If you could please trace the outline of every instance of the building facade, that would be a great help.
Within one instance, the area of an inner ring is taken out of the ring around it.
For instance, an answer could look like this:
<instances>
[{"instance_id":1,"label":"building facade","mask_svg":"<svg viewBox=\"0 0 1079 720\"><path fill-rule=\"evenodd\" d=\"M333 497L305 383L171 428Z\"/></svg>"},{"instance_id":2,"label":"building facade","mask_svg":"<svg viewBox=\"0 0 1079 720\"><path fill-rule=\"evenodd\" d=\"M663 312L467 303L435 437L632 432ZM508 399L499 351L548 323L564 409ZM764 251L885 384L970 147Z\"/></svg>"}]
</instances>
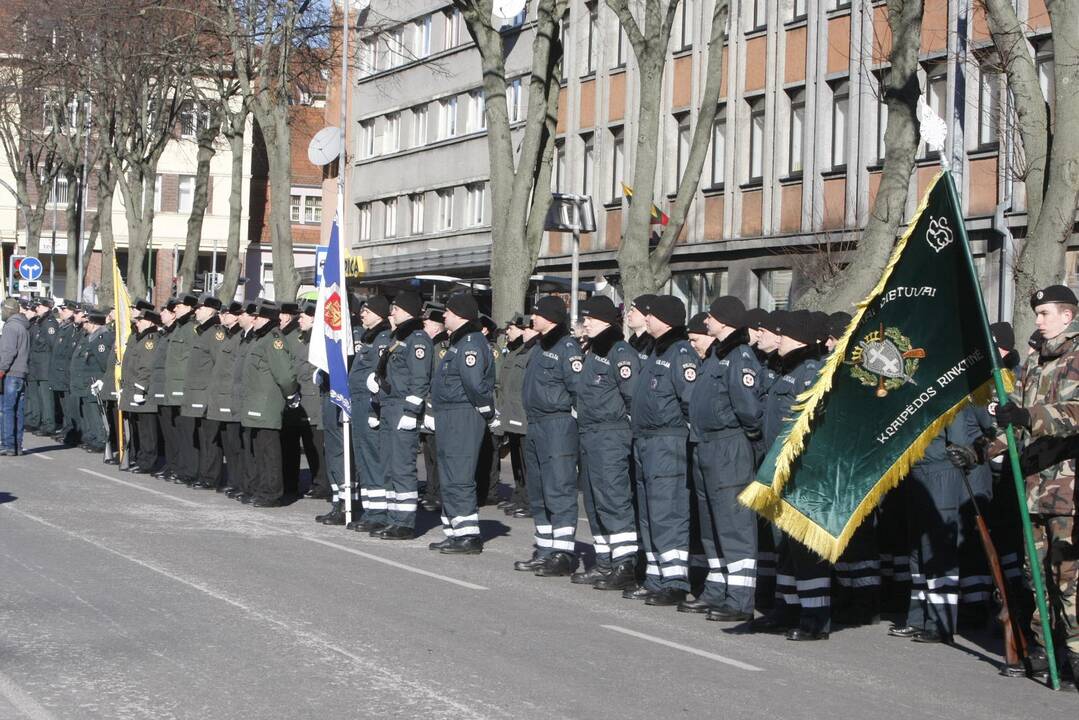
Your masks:
<instances>
[{"instance_id":1,"label":"building facade","mask_svg":"<svg viewBox=\"0 0 1079 720\"><path fill-rule=\"evenodd\" d=\"M890 44L886 4L869 0L732 0L724 57L722 91L707 160L674 258L668 291L683 296L694 310L719 293L732 292L761 307L782 307L816 276L847 261L828 249L856 237L868 219L880 178L887 114L881 91ZM353 98L349 205L352 251L364 256L371 280L435 272L468 277L487 276L490 246L490 191L478 54L456 9L443 3L411 0L383 10L396 19L362 35ZM1008 97L982 15L971 9L966 60L957 63L957 19L962 0L925 3L919 75L925 100L943 119L955 118L944 154L952 156L991 316L1006 308L1011 242L1025 233L1025 203L1013 139L1006 127ZM626 205L620 187L632 177L639 98L633 52L606 4L572 0L562 30L566 49L552 190L590 194L596 209L597 231L581 238L582 266L586 274L614 274ZM656 205L666 211L684 166L704 87L712 2L684 0L675 21L663 85ZM523 124L533 24L528 10L505 26L510 117ZM1042 0L1018 0L1018 13L1026 22L1047 96L1054 95L1049 18ZM564 274L569 268L570 239L550 232L544 241L538 272ZM940 165L940 157L922 146L909 196L910 213ZM1069 252L1068 281L1075 285L1075 252Z\"/></svg>"}]
</instances>

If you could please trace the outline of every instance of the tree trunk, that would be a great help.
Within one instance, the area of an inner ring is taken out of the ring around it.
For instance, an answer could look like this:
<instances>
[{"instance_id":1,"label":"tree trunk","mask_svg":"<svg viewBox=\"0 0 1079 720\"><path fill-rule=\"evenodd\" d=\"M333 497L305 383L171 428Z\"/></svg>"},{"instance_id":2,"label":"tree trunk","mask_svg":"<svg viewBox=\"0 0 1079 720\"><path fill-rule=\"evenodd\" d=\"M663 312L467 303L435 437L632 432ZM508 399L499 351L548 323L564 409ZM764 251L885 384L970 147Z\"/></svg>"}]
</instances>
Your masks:
<instances>
[{"instance_id":1,"label":"tree trunk","mask_svg":"<svg viewBox=\"0 0 1079 720\"><path fill-rule=\"evenodd\" d=\"M209 129L205 129L199 132L194 194L191 213L188 219L185 247L180 269L179 286L180 291L189 291L193 286L197 270L203 223L208 203L208 190L211 160L216 153L214 143L219 125L214 125ZM207 287L204 291L208 292L212 289Z\"/></svg>"},{"instance_id":2,"label":"tree trunk","mask_svg":"<svg viewBox=\"0 0 1079 720\"><path fill-rule=\"evenodd\" d=\"M888 109L888 121L885 137L885 155L879 188L865 229L848 266L823 288L812 288L798 299L797 306L829 312L840 310L849 312L878 282L892 252L901 224L905 218L907 200L920 134L916 111L921 91L917 74L924 0L888 0L888 20L894 41L890 55L891 66L885 86L885 99Z\"/></svg>"},{"instance_id":3,"label":"tree trunk","mask_svg":"<svg viewBox=\"0 0 1079 720\"><path fill-rule=\"evenodd\" d=\"M274 296L278 302L291 301L296 298L299 282L294 260L289 209L291 192L290 137L287 105L269 105L255 111L264 138L267 153L270 203L268 222L271 233L271 240L274 286Z\"/></svg>"},{"instance_id":4,"label":"tree trunk","mask_svg":"<svg viewBox=\"0 0 1079 720\"><path fill-rule=\"evenodd\" d=\"M124 203L129 242L127 270L127 283L129 292L134 299L147 297L148 284L144 265L147 251L152 237L156 188L154 182L146 182L145 178L156 177L156 159L151 166L144 167L134 166L125 174L121 175L119 182Z\"/></svg>"},{"instance_id":5,"label":"tree trunk","mask_svg":"<svg viewBox=\"0 0 1079 720\"><path fill-rule=\"evenodd\" d=\"M230 183L228 235L223 281L218 295L222 302L231 302L235 296L241 267L240 248L240 238L243 207L243 175L244 139L241 122L241 134L229 133L228 139L232 156L232 165Z\"/></svg>"},{"instance_id":6,"label":"tree trunk","mask_svg":"<svg viewBox=\"0 0 1079 720\"><path fill-rule=\"evenodd\" d=\"M36 205L24 200L23 204L27 225L27 243L26 256L40 256L40 238L46 212L48 196L43 201L40 197ZM52 250L55 254L55 245Z\"/></svg>"},{"instance_id":7,"label":"tree trunk","mask_svg":"<svg viewBox=\"0 0 1079 720\"><path fill-rule=\"evenodd\" d=\"M67 247L66 259L67 263L65 290L65 297L82 299L81 292L84 286L84 278L79 272L80 247L82 240L82 229L79 225L83 191L80 186L80 192L75 192L75 188L79 186L79 178L78 167L65 168L65 176L69 190L69 200L65 208ZM87 268L84 265L83 273Z\"/></svg>"},{"instance_id":8,"label":"tree trunk","mask_svg":"<svg viewBox=\"0 0 1079 720\"><path fill-rule=\"evenodd\" d=\"M1074 231L1077 206L1079 202L1079 95L1076 91L1076 69L1079 65L1079 2L1058 0L1046 2L1052 23L1056 89L1052 149L1047 169L1047 182L1040 210L1035 221L1028 224L1028 234L1017 260L1014 325L1018 337L1027 337L1034 330L1034 316L1027 301L1038 289L1062 282L1067 243Z\"/></svg>"},{"instance_id":9,"label":"tree trunk","mask_svg":"<svg viewBox=\"0 0 1079 720\"><path fill-rule=\"evenodd\" d=\"M97 209L95 216L95 223L101 238L103 265L101 280L102 292L108 297L112 297L113 290L112 265L115 249L115 242L112 221L112 208L116 182L115 172L98 172L98 182ZM103 158L102 163L108 163L109 159Z\"/></svg>"}]
</instances>

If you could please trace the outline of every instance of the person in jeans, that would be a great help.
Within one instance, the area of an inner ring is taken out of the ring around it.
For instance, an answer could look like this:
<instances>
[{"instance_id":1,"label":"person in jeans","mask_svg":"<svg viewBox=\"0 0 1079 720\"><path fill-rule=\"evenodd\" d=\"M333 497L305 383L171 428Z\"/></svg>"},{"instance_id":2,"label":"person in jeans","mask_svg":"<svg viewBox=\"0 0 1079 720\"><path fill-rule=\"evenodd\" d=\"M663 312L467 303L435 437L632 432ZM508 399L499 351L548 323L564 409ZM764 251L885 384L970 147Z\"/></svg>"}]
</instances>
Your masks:
<instances>
[{"instance_id":1,"label":"person in jeans","mask_svg":"<svg viewBox=\"0 0 1079 720\"><path fill-rule=\"evenodd\" d=\"M0 417L0 455L17 455L22 443L25 403L25 386L28 366L29 348L29 316L33 312L21 310L18 299L8 297L0 305L0 318L5 323L0 334L0 377L3 383L2 410Z\"/></svg>"}]
</instances>

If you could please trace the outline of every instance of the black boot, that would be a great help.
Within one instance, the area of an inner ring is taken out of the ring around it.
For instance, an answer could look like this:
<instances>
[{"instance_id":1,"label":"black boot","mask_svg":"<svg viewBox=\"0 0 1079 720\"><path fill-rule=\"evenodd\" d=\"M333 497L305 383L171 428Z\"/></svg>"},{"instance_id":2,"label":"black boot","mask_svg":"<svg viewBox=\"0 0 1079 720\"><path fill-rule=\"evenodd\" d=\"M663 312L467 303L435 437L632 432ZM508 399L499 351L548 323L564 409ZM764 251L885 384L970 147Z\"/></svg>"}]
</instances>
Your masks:
<instances>
[{"instance_id":1,"label":"black boot","mask_svg":"<svg viewBox=\"0 0 1079 720\"><path fill-rule=\"evenodd\" d=\"M593 588L600 590L607 590L611 591L622 590L632 587L636 584L636 570L634 562L623 562L614 566L605 577L593 583Z\"/></svg>"},{"instance_id":2,"label":"black boot","mask_svg":"<svg viewBox=\"0 0 1079 720\"><path fill-rule=\"evenodd\" d=\"M590 569L576 572L571 576L571 583L576 584L589 585L593 585L598 581L606 577L609 571L603 569L594 564Z\"/></svg>"},{"instance_id":3,"label":"black boot","mask_svg":"<svg viewBox=\"0 0 1079 720\"><path fill-rule=\"evenodd\" d=\"M439 549L441 554L455 554L474 555L482 553L484 544L482 538L478 535L472 535L468 536L453 538L449 544Z\"/></svg>"},{"instance_id":4,"label":"black boot","mask_svg":"<svg viewBox=\"0 0 1079 720\"><path fill-rule=\"evenodd\" d=\"M343 525L345 519L344 506L343 501L334 501L331 505L331 509L326 513L315 517L316 522L326 525Z\"/></svg>"},{"instance_id":5,"label":"black boot","mask_svg":"<svg viewBox=\"0 0 1079 720\"><path fill-rule=\"evenodd\" d=\"M539 577L559 577L571 575L577 566L577 558L569 553L561 552L555 552L550 556L539 566L535 569L534 574Z\"/></svg>"},{"instance_id":6,"label":"black boot","mask_svg":"<svg viewBox=\"0 0 1079 720\"><path fill-rule=\"evenodd\" d=\"M540 558L537 552L533 552L531 558L527 560L515 561L514 568L516 571L527 572L533 572L543 564L544 560Z\"/></svg>"}]
</instances>

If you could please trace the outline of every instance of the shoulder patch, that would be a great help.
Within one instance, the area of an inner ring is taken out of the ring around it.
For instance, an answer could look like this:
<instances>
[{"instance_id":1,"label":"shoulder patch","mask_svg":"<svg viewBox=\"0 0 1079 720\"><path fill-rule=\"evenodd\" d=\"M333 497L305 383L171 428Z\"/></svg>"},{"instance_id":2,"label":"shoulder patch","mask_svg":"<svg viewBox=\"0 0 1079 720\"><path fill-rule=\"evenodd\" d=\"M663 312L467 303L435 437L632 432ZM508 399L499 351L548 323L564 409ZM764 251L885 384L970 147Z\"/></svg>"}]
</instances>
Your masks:
<instances>
[{"instance_id":1,"label":"shoulder patch","mask_svg":"<svg viewBox=\"0 0 1079 720\"><path fill-rule=\"evenodd\" d=\"M284 341L280 338L276 338L273 343L273 347L278 350L284 349Z\"/></svg>"},{"instance_id":2,"label":"shoulder patch","mask_svg":"<svg viewBox=\"0 0 1079 720\"><path fill-rule=\"evenodd\" d=\"M423 359L425 356L425 349L423 345L416 345L414 351L415 357L418 359Z\"/></svg>"},{"instance_id":3,"label":"shoulder patch","mask_svg":"<svg viewBox=\"0 0 1079 720\"><path fill-rule=\"evenodd\" d=\"M102 353L106 352L106 346L103 344L99 344L97 350L98 353Z\"/></svg>"},{"instance_id":4,"label":"shoulder patch","mask_svg":"<svg viewBox=\"0 0 1079 720\"><path fill-rule=\"evenodd\" d=\"M47 331L49 335L55 334L56 330L55 327L50 326Z\"/></svg>"},{"instance_id":5,"label":"shoulder patch","mask_svg":"<svg viewBox=\"0 0 1079 720\"><path fill-rule=\"evenodd\" d=\"M628 364L624 364L619 367L619 376L624 379L629 379L632 375L632 367Z\"/></svg>"},{"instance_id":6,"label":"shoulder patch","mask_svg":"<svg viewBox=\"0 0 1079 720\"><path fill-rule=\"evenodd\" d=\"M437 355L440 360L445 357L447 353L447 349L444 347L440 347L437 352Z\"/></svg>"},{"instance_id":7,"label":"shoulder patch","mask_svg":"<svg viewBox=\"0 0 1079 720\"><path fill-rule=\"evenodd\" d=\"M696 367L689 365L683 368L683 377L686 382L694 382L697 376Z\"/></svg>"},{"instance_id":8,"label":"shoulder patch","mask_svg":"<svg viewBox=\"0 0 1079 720\"><path fill-rule=\"evenodd\" d=\"M146 340L144 343L144 348L147 350L153 350L154 346L154 341L152 340Z\"/></svg>"},{"instance_id":9,"label":"shoulder patch","mask_svg":"<svg viewBox=\"0 0 1079 720\"><path fill-rule=\"evenodd\" d=\"M466 366L471 367L475 366L477 362L477 354L474 352L466 352L464 356L464 361Z\"/></svg>"},{"instance_id":10,"label":"shoulder patch","mask_svg":"<svg viewBox=\"0 0 1079 720\"><path fill-rule=\"evenodd\" d=\"M575 359L571 361L571 368L573 372L578 373L582 372L583 368L583 362L579 359Z\"/></svg>"},{"instance_id":11,"label":"shoulder patch","mask_svg":"<svg viewBox=\"0 0 1079 720\"><path fill-rule=\"evenodd\" d=\"M215 339L218 341L223 341L225 338L225 334L224 330L219 329L215 334Z\"/></svg>"},{"instance_id":12,"label":"shoulder patch","mask_svg":"<svg viewBox=\"0 0 1079 720\"><path fill-rule=\"evenodd\" d=\"M756 380L755 375L752 370L748 369L744 369L742 373L742 384L746 387L754 387Z\"/></svg>"}]
</instances>

